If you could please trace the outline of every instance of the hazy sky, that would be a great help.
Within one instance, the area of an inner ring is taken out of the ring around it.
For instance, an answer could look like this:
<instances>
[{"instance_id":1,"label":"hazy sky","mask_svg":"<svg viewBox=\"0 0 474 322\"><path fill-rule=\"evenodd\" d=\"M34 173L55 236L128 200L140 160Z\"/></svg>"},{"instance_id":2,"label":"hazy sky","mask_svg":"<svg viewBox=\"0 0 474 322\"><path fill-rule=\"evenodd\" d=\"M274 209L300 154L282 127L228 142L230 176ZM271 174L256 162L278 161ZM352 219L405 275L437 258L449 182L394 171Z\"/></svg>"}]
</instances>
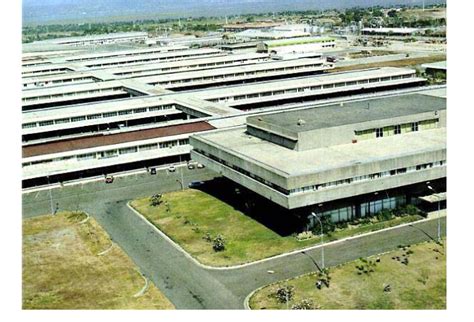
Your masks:
<instances>
[{"instance_id":1,"label":"hazy sky","mask_svg":"<svg viewBox=\"0 0 474 322\"><path fill-rule=\"evenodd\" d=\"M292 10L343 8L358 6L387 5L398 4L421 4L423 0L23 0L23 24L29 24L73 21L78 22L85 22L109 20L125 20L145 18L174 18L192 16L218 16L251 13ZM444 0L425 0L425 4L436 3L444 3Z\"/></svg>"}]
</instances>

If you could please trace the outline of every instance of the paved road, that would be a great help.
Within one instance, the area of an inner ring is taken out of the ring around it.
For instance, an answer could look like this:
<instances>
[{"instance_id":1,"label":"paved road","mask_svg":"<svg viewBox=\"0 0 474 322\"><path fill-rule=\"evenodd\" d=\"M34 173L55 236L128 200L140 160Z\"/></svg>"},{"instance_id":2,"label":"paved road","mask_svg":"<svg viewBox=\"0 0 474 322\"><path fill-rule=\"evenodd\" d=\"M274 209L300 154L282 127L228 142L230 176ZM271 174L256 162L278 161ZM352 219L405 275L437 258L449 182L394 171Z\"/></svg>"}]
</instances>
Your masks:
<instances>
[{"instance_id":1,"label":"paved road","mask_svg":"<svg viewBox=\"0 0 474 322\"><path fill-rule=\"evenodd\" d=\"M59 202L59 210L72 210L81 209L90 213L104 228L115 242L120 245L142 271L147 276L156 284L178 309L242 309L245 297L256 288L276 281L316 270L315 261L319 263L320 248L239 268L227 270L210 270L197 265L179 251L125 205L128 201L134 198L168 190L179 190L181 185L175 181L181 177L179 172L173 174L161 172L156 176L144 175L125 177L108 186L102 182L90 183L73 187L66 187L52 191L54 203ZM409 244L427 240L436 235L436 220L421 223L363 237L325 247L325 260L328 267L351 260L395 249L400 244ZM34 192L24 195L24 218L46 213L50 210L49 190L38 192ZM183 176L185 184L193 180L203 180L212 178L216 175L206 169L193 170L183 169ZM443 219L443 232L445 232L445 219ZM273 270L275 274L268 274L267 270Z\"/></svg>"}]
</instances>

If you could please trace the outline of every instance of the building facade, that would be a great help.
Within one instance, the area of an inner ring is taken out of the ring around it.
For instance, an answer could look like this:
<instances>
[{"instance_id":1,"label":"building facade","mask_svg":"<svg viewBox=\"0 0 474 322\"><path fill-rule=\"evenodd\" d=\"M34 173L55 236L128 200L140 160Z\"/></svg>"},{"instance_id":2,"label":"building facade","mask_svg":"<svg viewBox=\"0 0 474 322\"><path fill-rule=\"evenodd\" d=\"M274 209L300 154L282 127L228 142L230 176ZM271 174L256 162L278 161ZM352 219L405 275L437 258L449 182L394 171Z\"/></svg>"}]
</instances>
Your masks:
<instances>
[{"instance_id":1,"label":"building facade","mask_svg":"<svg viewBox=\"0 0 474 322\"><path fill-rule=\"evenodd\" d=\"M268 114L248 118L245 127L217 131L191 136L190 142L192 146L191 157L231 180L289 210L328 211L334 221L341 221L371 213L409 201L403 189L428 181L441 180L446 177L446 99L418 94L407 95L352 102L338 105ZM366 198L379 193L379 205L371 198ZM356 202L347 202L363 196ZM397 191L397 195L389 195L393 191Z\"/></svg>"}]
</instances>

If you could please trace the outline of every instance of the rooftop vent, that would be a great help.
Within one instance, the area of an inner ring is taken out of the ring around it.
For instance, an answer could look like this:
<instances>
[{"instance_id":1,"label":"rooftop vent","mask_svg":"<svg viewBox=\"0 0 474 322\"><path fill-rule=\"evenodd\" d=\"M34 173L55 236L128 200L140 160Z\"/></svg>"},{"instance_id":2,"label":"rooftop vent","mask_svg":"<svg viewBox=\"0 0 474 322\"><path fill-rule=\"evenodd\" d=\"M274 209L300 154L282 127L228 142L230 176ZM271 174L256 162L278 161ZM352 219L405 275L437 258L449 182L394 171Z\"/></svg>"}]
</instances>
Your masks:
<instances>
[{"instance_id":1,"label":"rooftop vent","mask_svg":"<svg viewBox=\"0 0 474 322\"><path fill-rule=\"evenodd\" d=\"M299 119L297 123L298 126L304 126L305 122L306 124L305 120L301 119Z\"/></svg>"}]
</instances>

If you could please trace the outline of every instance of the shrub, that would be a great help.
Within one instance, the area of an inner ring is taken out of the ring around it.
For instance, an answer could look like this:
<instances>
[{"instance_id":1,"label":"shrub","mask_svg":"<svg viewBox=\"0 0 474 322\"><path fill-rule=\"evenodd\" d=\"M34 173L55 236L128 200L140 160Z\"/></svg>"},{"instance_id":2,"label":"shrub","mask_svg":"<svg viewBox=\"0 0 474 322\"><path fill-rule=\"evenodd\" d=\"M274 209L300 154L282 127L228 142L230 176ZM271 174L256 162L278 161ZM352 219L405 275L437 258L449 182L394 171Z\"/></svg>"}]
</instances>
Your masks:
<instances>
[{"instance_id":1,"label":"shrub","mask_svg":"<svg viewBox=\"0 0 474 322\"><path fill-rule=\"evenodd\" d=\"M155 194L151 196L150 201L150 206L154 207L159 206L162 202L162 194Z\"/></svg>"},{"instance_id":2,"label":"shrub","mask_svg":"<svg viewBox=\"0 0 474 322\"><path fill-rule=\"evenodd\" d=\"M336 228L339 229L343 229L348 228L348 224L349 225L347 221L342 221L344 222L339 222L335 224Z\"/></svg>"},{"instance_id":3,"label":"shrub","mask_svg":"<svg viewBox=\"0 0 474 322\"><path fill-rule=\"evenodd\" d=\"M218 234L213 240L213 247L214 251L218 252L221 251L225 250L225 241L222 235Z\"/></svg>"},{"instance_id":4,"label":"shrub","mask_svg":"<svg viewBox=\"0 0 474 322\"><path fill-rule=\"evenodd\" d=\"M374 261L363 258L359 258L360 264L355 266L355 267L357 270L357 274L360 275L365 274L370 275L370 273L375 272L375 269L377 265L378 264Z\"/></svg>"},{"instance_id":5,"label":"shrub","mask_svg":"<svg viewBox=\"0 0 474 322\"><path fill-rule=\"evenodd\" d=\"M203 239L207 242L212 242L212 238L210 233L208 231L203 237Z\"/></svg>"},{"instance_id":6,"label":"shrub","mask_svg":"<svg viewBox=\"0 0 474 322\"><path fill-rule=\"evenodd\" d=\"M383 221L390 220L392 217L393 216L392 211L385 209L380 211L376 214L376 216L379 221Z\"/></svg>"},{"instance_id":7,"label":"shrub","mask_svg":"<svg viewBox=\"0 0 474 322\"><path fill-rule=\"evenodd\" d=\"M417 206L411 205L410 204L405 206L405 213L408 215L416 215L420 214L420 210L416 207Z\"/></svg>"},{"instance_id":8,"label":"shrub","mask_svg":"<svg viewBox=\"0 0 474 322\"><path fill-rule=\"evenodd\" d=\"M314 235L312 231L306 231L302 232L296 235L296 239L302 241L300 240L304 240L312 238Z\"/></svg>"},{"instance_id":9,"label":"shrub","mask_svg":"<svg viewBox=\"0 0 474 322\"><path fill-rule=\"evenodd\" d=\"M292 299L294 295L294 287L290 285L285 285L283 286L279 286L275 294L276 299L281 303L286 303L292 300Z\"/></svg>"},{"instance_id":10,"label":"shrub","mask_svg":"<svg viewBox=\"0 0 474 322\"><path fill-rule=\"evenodd\" d=\"M300 302L293 305L292 305L291 309L294 310L311 310L317 308L314 304L314 302L310 299L302 299Z\"/></svg>"},{"instance_id":11,"label":"shrub","mask_svg":"<svg viewBox=\"0 0 474 322\"><path fill-rule=\"evenodd\" d=\"M330 285L331 276L330 278L330 272L328 268L324 268L319 271L317 276L316 287L321 290L322 286L326 286L328 289Z\"/></svg>"}]
</instances>

